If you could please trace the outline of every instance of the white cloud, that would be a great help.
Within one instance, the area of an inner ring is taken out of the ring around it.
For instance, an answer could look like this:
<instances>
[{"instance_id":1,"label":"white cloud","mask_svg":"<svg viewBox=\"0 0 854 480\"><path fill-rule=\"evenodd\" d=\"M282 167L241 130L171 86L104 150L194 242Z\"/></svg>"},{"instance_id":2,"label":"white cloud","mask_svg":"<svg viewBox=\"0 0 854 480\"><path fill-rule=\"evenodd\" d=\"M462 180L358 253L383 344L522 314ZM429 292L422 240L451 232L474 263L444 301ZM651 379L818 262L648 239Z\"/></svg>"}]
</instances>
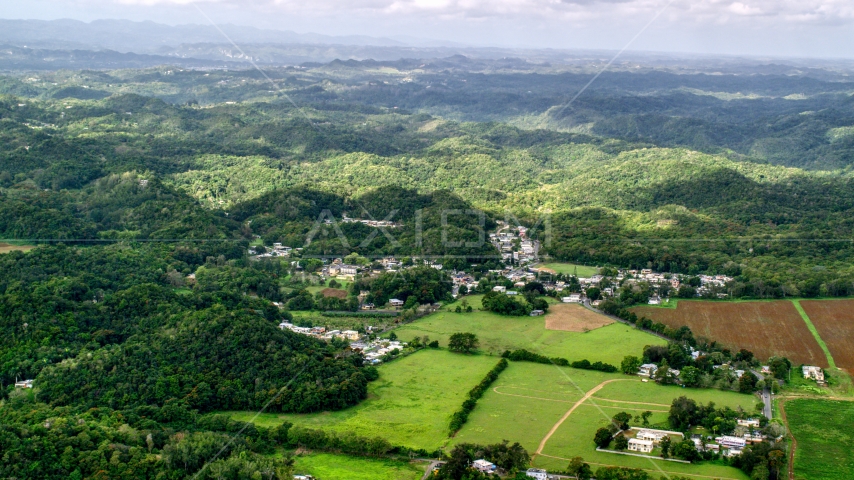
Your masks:
<instances>
[{"instance_id":1,"label":"white cloud","mask_svg":"<svg viewBox=\"0 0 854 480\"><path fill-rule=\"evenodd\" d=\"M199 4L218 4L273 13L290 13L339 14L349 12L360 14L389 15L408 15L482 17L505 17L519 15L530 17L560 18L562 16L609 17L661 10L671 0L307 0L260 0L251 2L244 0L195 0ZM686 16L680 20L731 21L740 17L754 17L758 16L789 23L813 23L818 22L839 23L854 20L854 0L675 0L669 8ZM109 3L125 5L190 5L194 0L81 0L90 3Z\"/></svg>"}]
</instances>

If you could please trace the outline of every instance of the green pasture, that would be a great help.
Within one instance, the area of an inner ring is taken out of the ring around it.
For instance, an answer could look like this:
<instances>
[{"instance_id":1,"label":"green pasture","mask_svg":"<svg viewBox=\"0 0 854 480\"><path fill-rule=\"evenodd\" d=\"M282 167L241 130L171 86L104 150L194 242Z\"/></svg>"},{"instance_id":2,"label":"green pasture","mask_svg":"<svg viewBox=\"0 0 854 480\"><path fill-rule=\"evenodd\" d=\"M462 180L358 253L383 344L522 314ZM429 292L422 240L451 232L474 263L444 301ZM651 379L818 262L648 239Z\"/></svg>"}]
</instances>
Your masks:
<instances>
[{"instance_id":1,"label":"green pasture","mask_svg":"<svg viewBox=\"0 0 854 480\"><path fill-rule=\"evenodd\" d=\"M576 275L583 278L592 276L598 274L599 269L595 267L586 266L569 263L554 262L552 263L543 263L538 265L538 267L547 268L553 270L558 273L569 275Z\"/></svg>"},{"instance_id":2,"label":"green pasture","mask_svg":"<svg viewBox=\"0 0 854 480\"><path fill-rule=\"evenodd\" d=\"M427 465L426 463L418 464L386 459L375 459L320 453L295 457L295 474L309 474L320 480L416 480L421 478Z\"/></svg>"},{"instance_id":3,"label":"green pasture","mask_svg":"<svg viewBox=\"0 0 854 480\"><path fill-rule=\"evenodd\" d=\"M257 418L254 423L264 426L276 426L286 420L301 426L342 432L349 431L368 437L381 436L396 445L432 450L441 447L446 442L450 417L461 406L467 392L481 381L486 374L498 362L499 358L480 355L470 356L452 353L442 350L423 350L414 354L379 367L380 378L369 385L369 397L358 405L341 411L306 414L284 414L268 413ZM255 414L251 412L231 412L232 417L241 421L249 421Z\"/></svg>"},{"instance_id":4,"label":"green pasture","mask_svg":"<svg viewBox=\"0 0 854 480\"><path fill-rule=\"evenodd\" d=\"M854 478L854 434L851 429L854 424L854 402L806 399L788 401L785 406L789 427L797 442L797 448L795 452L794 471L796 480L841 480Z\"/></svg>"},{"instance_id":5,"label":"green pasture","mask_svg":"<svg viewBox=\"0 0 854 480\"><path fill-rule=\"evenodd\" d=\"M459 332L473 332L479 337L481 351L498 354L506 350L525 349L542 355L565 358L571 361L587 359L592 362L601 361L618 366L626 355L641 356L643 349L646 345L664 345L666 341L624 324L617 323L587 332L570 332L546 330L544 317L508 317L477 310L470 313L455 313L450 310L460 302L456 302L438 312L396 329L395 333L404 341L409 341L416 337L428 336L439 341L445 347L451 334ZM475 309L481 304L479 295L465 298Z\"/></svg>"}]
</instances>

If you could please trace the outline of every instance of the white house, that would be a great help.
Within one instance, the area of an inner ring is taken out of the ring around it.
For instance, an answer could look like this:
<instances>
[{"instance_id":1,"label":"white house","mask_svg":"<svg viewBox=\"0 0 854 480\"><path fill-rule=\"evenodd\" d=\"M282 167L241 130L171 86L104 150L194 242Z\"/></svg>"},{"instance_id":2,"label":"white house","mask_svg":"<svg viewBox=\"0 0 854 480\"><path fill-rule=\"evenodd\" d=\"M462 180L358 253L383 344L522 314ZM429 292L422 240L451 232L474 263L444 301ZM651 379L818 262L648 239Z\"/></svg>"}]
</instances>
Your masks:
<instances>
[{"instance_id":1,"label":"white house","mask_svg":"<svg viewBox=\"0 0 854 480\"><path fill-rule=\"evenodd\" d=\"M654 364L644 364L639 367L638 375L644 376L651 377L655 374L658 369L658 366Z\"/></svg>"},{"instance_id":2,"label":"white house","mask_svg":"<svg viewBox=\"0 0 854 480\"><path fill-rule=\"evenodd\" d=\"M502 286L496 286L491 290L494 292L505 293L506 291L506 287Z\"/></svg>"},{"instance_id":3,"label":"white house","mask_svg":"<svg viewBox=\"0 0 854 480\"><path fill-rule=\"evenodd\" d=\"M545 314L546 313L542 310L532 310L530 314L530 316L541 316Z\"/></svg>"},{"instance_id":4,"label":"white house","mask_svg":"<svg viewBox=\"0 0 854 480\"><path fill-rule=\"evenodd\" d=\"M663 432L651 430L639 430L635 437L636 439L641 440L650 441L654 443L658 443L662 441L668 434Z\"/></svg>"},{"instance_id":5,"label":"white house","mask_svg":"<svg viewBox=\"0 0 854 480\"><path fill-rule=\"evenodd\" d=\"M661 298L658 296L654 296L649 298L648 303L650 305L660 305L661 303Z\"/></svg>"},{"instance_id":6,"label":"white house","mask_svg":"<svg viewBox=\"0 0 854 480\"><path fill-rule=\"evenodd\" d=\"M526 476L538 480L548 480L548 476L547 471L542 469L531 468L526 471Z\"/></svg>"},{"instance_id":7,"label":"white house","mask_svg":"<svg viewBox=\"0 0 854 480\"><path fill-rule=\"evenodd\" d=\"M743 438L732 436L724 436L716 438L716 442L724 447L741 450L746 446L746 440Z\"/></svg>"},{"instance_id":8,"label":"white house","mask_svg":"<svg viewBox=\"0 0 854 480\"><path fill-rule=\"evenodd\" d=\"M341 333L341 337L342 336L348 340L354 341L358 341L360 339L360 335L357 331L351 330L346 330Z\"/></svg>"},{"instance_id":9,"label":"white house","mask_svg":"<svg viewBox=\"0 0 854 480\"><path fill-rule=\"evenodd\" d=\"M628 440L628 450L641 453L651 453L654 447L654 442L650 440L644 440L633 438Z\"/></svg>"},{"instance_id":10,"label":"white house","mask_svg":"<svg viewBox=\"0 0 854 480\"><path fill-rule=\"evenodd\" d=\"M481 472L486 473L490 473L494 472L497 468L494 464L483 459L479 459L472 462L472 467Z\"/></svg>"},{"instance_id":11,"label":"white house","mask_svg":"<svg viewBox=\"0 0 854 480\"><path fill-rule=\"evenodd\" d=\"M579 293L571 293L570 295L566 297L562 297L561 301L564 303L581 303L581 294Z\"/></svg>"},{"instance_id":12,"label":"white house","mask_svg":"<svg viewBox=\"0 0 854 480\"><path fill-rule=\"evenodd\" d=\"M29 389L33 388L33 380L24 380L20 381L15 382L15 388L22 388Z\"/></svg>"},{"instance_id":13,"label":"white house","mask_svg":"<svg viewBox=\"0 0 854 480\"><path fill-rule=\"evenodd\" d=\"M518 292L516 291L506 291L506 295L510 296L514 296L518 295Z\"/></svg>"},{"instance_id":14,"label":"white house","mask_svg":"<svg viewBox=\"0 0 854 480\"><path fill-rule=\"evenodd\" d=\"M405 302L403 300L395 299L391 299L389 302L392 307L401 307L403 306Z\"/></svg>"},{"instance_id":15,"label":"white house","mask_svg":"<svg viewBox=\"0 0 854 480\"><path fill-rule=\"evenodd\" d=\"M760 421L756 419L738 419L736 423L740 426L755 428L759 428L760 426Z\"/></svg>"},{"instance_id":16,"label":"white house","mask_svg":"<svg viewBox=\"0 0 854 480\"><path fill-rule=\"evenodd\" d=\"M825 381L823 370L817 366L811 366L803 365L802 368L802 372L805 379L811 379L815 380L818 384L823 384Z\"/></svg>"}]
</instances>

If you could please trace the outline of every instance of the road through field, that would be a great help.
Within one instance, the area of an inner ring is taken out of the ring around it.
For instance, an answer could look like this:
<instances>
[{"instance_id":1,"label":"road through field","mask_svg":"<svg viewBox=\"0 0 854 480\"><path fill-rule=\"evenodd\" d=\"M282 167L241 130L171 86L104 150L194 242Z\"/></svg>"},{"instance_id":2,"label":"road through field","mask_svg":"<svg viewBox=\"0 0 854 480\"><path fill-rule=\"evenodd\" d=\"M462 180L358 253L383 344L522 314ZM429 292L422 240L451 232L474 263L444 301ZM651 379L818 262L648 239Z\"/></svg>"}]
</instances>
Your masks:
<instances>
[{"instance_id":1,"label":"road through field","mask_svg":"<svg viewBox=\"0 0 854 480\"><path fill-rule=\"evenodd\" d=\"M721 480L738 480L730 477L713 476L694 474L667 471L660 469L652 470L654 469L639 469L646 472L650 472L658 474L663 473L668 476L671 475L679 477L686 477ZM572 459L548 455L546 454L541 454L542 457L566 461L568 462L572 460ZM620 465L607 464L592 462L584 462L593 465L607 467L619 467ZM563 477L566 478L574 478L572 477Z\"/></svg>"},{"instance_id":2,"label":"road through field","mask_svg":"<svg viewBox=\"0 0 854 480\"><path fill-rule=\"evenodd\" d=\"M629 381L629 379L611 379L603 382L594 387L590 390L567 411L561 418L549 431L541 441L533 457L541 454L547 442L562 424L578 407L591 398L594 394L600 390L606 385L613 382L622 381Z\"/></svg>"}]
</instances>

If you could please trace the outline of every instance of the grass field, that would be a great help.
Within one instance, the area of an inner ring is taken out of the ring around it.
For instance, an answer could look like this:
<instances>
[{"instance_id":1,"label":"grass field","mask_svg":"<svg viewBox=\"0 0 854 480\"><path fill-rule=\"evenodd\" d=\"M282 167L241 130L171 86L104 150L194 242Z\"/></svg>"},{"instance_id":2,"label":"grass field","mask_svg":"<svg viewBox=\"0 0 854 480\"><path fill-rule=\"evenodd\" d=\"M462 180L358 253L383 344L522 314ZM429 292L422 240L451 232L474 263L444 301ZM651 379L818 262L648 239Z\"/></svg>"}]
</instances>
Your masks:
<instances>
[{"instance_id":1,"label":"grass field","mask_svg":"<svg viewBox=\"0 0 854 480\"><path fill-rule=\"evenodd\" d=\"M417 464L400 461L345 456L319 453L295 457L295 474L309 474L320 480L416 480L421 478L427 465L426 463Z\"/></svg>"},{"instance_id":2,"label":"grass field","mask_svg":"<svg viewBox=\"0 0 854 480\"><path fill-rule=\"evenodd\" d=\"M556 273L568 274L570 275L575 274L579 277L586 278L597 274L599 270L598 268L594 267L579 265L568 263L556 263L543 263L538 265L539 268L545 268L552 270Z\"/></svg>"},{"instance_id":3,"label":"grass field","mask_svg":"<svg viewBox=\"0 0 854 480\"><path fill-rule=\"evenodd\" d=\"M797 442L797 448L795 452L794 472L796 480L846 480L854 478L854 434L851 429L854 424L854 402L818 400L792 400L785 404L789 427Z\"/></svg>"},{"instance_id":4,"label":"grass field","mask_svg":"<svg viewBox=\"0 0 854 480\"><path fill-rule=\"evenodd\" d=\"M847 369L850 373L854 373L854 335L854 320L851 315L854 310L854 300L850 299L838 300L803 300L799 302L832 355L837 367Z\"/></svg>"},{"instance_id":5,"label":"grass field","mask_svg":"<svg viewBox=\"0 0 854 480\"><path fill-rule=\"evenodd\" d=\"M468 356L452 353L442 350L423 350L412 355L379 367L380 378L369 385L369 398L358 405L342 411L307 414L265 414L256 419L257 424L265 426L276 426L287 420L297 425L340 431L351 431L363 436L379 436L389 440L392 444L431 450L438 448L446 442L450 417L461 405L467 392L481 381L488 371L498 362L499 358L480 355ZM255 413L249 412L230 412L236 420L249 421Z\"/></svg>"},{"instance_id":6,"label":"grass field","mask_svg":"<svg viewBox=\"0 0 854 480\"><path fill-rule=\"evenodd\" d=\"M546 330L544 317L508 317L481 311L457 314L450 311L457 303L444 308L438 312L396 329L395 333L406 342L417 336L426 336L439 340L441 345L445 346L451 334L458 332L474 332L478 337L483 351L499 354L504 351L523 348L539 354L566 358L571 361L584 359L607 362L618 366L626 354L640 356L645 345L665 344L664 340L620 323L616 323L584 333ZM476 309L480 304L480 295L464 298Z\"/></svg>"},{"instance_id":7,"label":"grass field","mask_svg":"<svg viewBox=\"0 0 854 480\"><path fill-rule=\"evenodd\" d=\"M632 309L639 317L644 316L672 327L680 327L686 325L691 328L695 336L701 336L715 340L731 348L744 348L750 350L763 361L772 356L785 356L797 364L807 364L828 367L827 358L792 302L787 300L775 301L735 302L681 301L675 309L647 307L637 307Z\"/></svg>"},{"instance_id":8,"label":"grass field","mask_svg":"<svg viewBox=\"0 0 854 480\"><path fill-rule=\"evenodd\" d=\"M35 248L35 246L27 245L13 245L6 243L0 243L0 254L7 253L14 251L21 251L26 252L31 250Z\"/></svg>"},{"instance_id":9,"label":"grass field","mask_svg":"<svg viewBox=\"0 0 854 480\"><path fill-rule=\"evenodd\" d=\"M554 330L574 332L584 332L612 324L615 321L604 315L592 311L578 304L561 304L551 305L545 317L545 328L549 330Z\"/></svg>"},{"instance_id":10,"label":"grass field","mask_svg":"<svg viewBox=\"0 0 854 480\"><path fill-rule=\"evenodd\" d=\"M623 410L636 416L646 410L652 411L651 424L665 428L669 406L674 398L684 395L704 403L714 401L716 405L753 410L758 399L753 396L714 390L687 389L642 382L637 378L618 374L611 374L523 362L513 362L478 403L468 422L452 442L492 443L505 439L519 442L533 454L549 431L586 393L606 381L611 381L578 406L546 443L542 453L535 460L535 465L555 469L565 469L569 458L580 455L589 463L626 466L653 470L659 475L657 468L681 475L703 475L719 478L745 479L744 475L736 469L716 464L688 465L596 452L592 440L595 430L606 424L613 415Z\"/></svg>"}]
</instances>

